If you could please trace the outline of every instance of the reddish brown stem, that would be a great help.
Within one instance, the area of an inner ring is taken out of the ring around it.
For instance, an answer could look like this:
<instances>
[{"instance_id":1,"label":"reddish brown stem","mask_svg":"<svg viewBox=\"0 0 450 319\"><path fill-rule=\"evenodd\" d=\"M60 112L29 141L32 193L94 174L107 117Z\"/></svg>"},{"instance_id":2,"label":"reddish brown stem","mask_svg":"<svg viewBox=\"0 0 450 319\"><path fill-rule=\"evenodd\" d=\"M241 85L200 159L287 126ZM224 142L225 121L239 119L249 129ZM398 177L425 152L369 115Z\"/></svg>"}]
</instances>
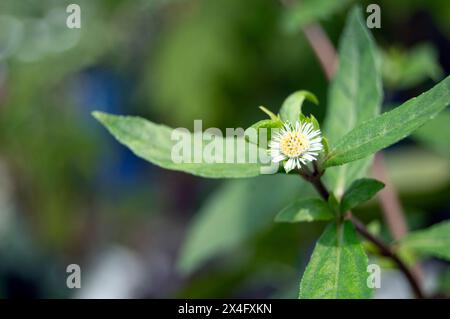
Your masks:
<instances>
[{"instance_id":1,"label":"reddish brown stem","mask_svg":"<svg viewBox=\"0 0 450 319\"><path fill-rule=\"evenodd\" d=\"M319 62L323 70L327 80L331 80L335 73L338 63L338 58L337 54L333 45L319 24L311 24L302 29Z\"/></svg>"},{"instance_id":2,"label":"reddish brown stem","mask_svg":"<svg viewBox=\"0 0 450 319\"><path fill-rule=\"evenodd\" d=\"M387 225L394 239L398 240L408 233L408 229L401 204L397 194L387 175L382 159L382 153L378 153L375 158L374 167L374 174L376 178L385 182L386 187L380 194L378 198L382 207L382 211ZM338 60L338 55L332 43L322 28L317 22L306 27L302 30L305 35L307 40L314 52L322 68L327 79L331 80L337 70ZM419 263L413 269L415 281L422 278L422 274ZM320 185L312 184L321 195L328 195ZM292 4L292 0L280 0L283 5L287 7Z\"/></svg>"},{"instance_id":3,"label":"reddish brown stem","mask_svg":"<svg viewBox=\"0 0 450 319\"><path fill-rule=\"evenodd\" d=\"M393 251L389 245L370 233L362 222L360 222L350 211L345 214L346 218L352 222L359 234L369 241L377 247L381 255L390 258L398 267L400 271L404 274L410 285L416 297L422 299L424 295L416 276L397 254ZM300 173L300 175L312 184L323 199L327 201L329 196L329 192L321 179L321 173L320 175L316 168L312 173L308 168L304 168Z\"/></svg>"},{"instance_id":4,"label":"reddish brown stem","mask_svg":"<svg viewBox=\"0 0 450 319\"><path fill-rule=\"evenodd\" d=\"M358 232L364 237L376 246L379 250L380 254L391 259L398 267L406 277L416 297L423 300L424 296L419 283L416 276L412 271L403 261L391 248L369 232L363 223L362 223L355 217L353 217L350 211L347 215L347 217L353 224Z\"/></svg>"}]
</instances>

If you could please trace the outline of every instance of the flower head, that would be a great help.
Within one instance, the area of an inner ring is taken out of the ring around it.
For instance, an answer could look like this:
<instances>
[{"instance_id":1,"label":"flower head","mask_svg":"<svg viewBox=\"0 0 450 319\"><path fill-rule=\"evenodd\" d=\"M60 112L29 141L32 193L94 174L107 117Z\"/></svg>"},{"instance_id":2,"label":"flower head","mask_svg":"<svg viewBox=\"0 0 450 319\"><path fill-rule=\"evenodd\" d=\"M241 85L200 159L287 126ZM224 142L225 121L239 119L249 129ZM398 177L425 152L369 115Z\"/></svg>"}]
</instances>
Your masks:
<instances>
[{"instance_id":1,"label":"flower head","mask_svg":"<svg viewBox=\"0 0 450 319\"><path fill-rule=\"evenodd\" d=\"M272 162L277 163L284 161L284 168L286 172L288 172L294 169L313 161L317 158L319 152L323 149L321 133L320 130L315 130L312 124L308 122L304 122L302 123L297 121L294 125L288 122L273 136L269 144L269 151L272 158Z\"/></svg>"}]
</instances>

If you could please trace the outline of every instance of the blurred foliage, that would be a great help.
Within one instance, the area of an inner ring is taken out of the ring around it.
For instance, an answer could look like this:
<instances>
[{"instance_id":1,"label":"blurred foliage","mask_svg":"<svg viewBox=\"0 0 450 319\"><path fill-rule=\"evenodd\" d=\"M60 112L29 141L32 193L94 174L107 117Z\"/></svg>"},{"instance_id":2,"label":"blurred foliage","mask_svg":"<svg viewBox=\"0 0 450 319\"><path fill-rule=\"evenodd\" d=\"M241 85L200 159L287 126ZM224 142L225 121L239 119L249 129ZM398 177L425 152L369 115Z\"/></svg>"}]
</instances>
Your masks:
<instances>
[{"instance_id":1,"label":"blurred foliage","mask_svg":"<svg viewBox=\"0 0 450 319\"><path fill-rule=\"evenodd\" d=\"M316 65L304 62L314 60L305 41L293 40L282 35L277 28L281 7L276 1L260 1L218 0L186 2L176 8L176 13L166 19L169 25L157 39L157 45L153 53L154 57L147 66L147 75L142 90L144 98L148 101L152 101L156 112L166 118L170 126L178 126L191 127L193 119L202 119L207 126L230 127L238 126L246 127L249 123L243 119L257 115L256 106L268 101L268 106L281 104L281 97L286 96L292 91L300 88L297 74L303 74L303 78L313 73ZM316 89L323 80L320 76L309 77L305 89L314 88L320 94L324 92L324 88ZM236 120L236 115L239 110L240 117Z\"/></svg>"},{"instance_id":2,"label":"blurred foliage","mask_svg":"<svg viewBox=\"0 0 450 319\"><path fill-rule=\"evenodd\" d=\"M325 18L329 18L334 13L341 10L346 7L351 3L351 0L343 0L339 1L329 0L317 0L295 1L284 0L286 1L281 1L286 4L285 14L282 19L283 28L288 32L296 32L307 25L321 20Z\"/></svg>"},{"instance_id":3,"label":"blurred foliage","mask_svg":"<svg viewBox=\"0 0 450 319\"><path fill-rule=\"evenodd\" d=\"M183 272L190 272L207 259L230 249L238 247L243 241L249 238L256 232L267 227L273 222L276 212L300 194L306 196L312 193L309 185L299 183L298 178L286 178L282 176L262 176L248 180L232 181L227 183L213 195L198 214L191 227L190 232L181 255L180 268ZM266 182L270 177L271 183Z\"/></svg>"},{"instance_id":4,"label":"blurred foliage","mask_svg":"<svg viewBox=\"0 0 450 319\"><path fill-rule=\"evenodd\" d=\"M393 47L387 50L383 55L383 76L385 83L388 88L404 89L416 86L429 78L437 82L443 76L443 72L439 64L436 50L430 44L420 44L406 51L403 49Z\"/></svg>"},{"instance_id":5,"label":"blurred foliage","mask_svg":"<svg viewBox=\"0 0 450 319\"><path fill-rule=\"evenodd\" d=\"M439 286L440 290L444 295L447 294L447 295L450 294L450 270L448 267L447 269L441 277L440 279L439 277Z\"/></svg>"},{"instance_id":6,"label":"blurred foliage","mask_svg":"<svg viewBox=\"0 0 450 319\"><path fill-rule=\"evenodd\" d=\"M386 154L387 168L391 178L396 188L403 193L425 193L438 190L448 185L450 178L450 163L447 159L424 150L416 148L406 147Z\"/></svg>"},{"instance_id":7,"label":"blurred foliage","mask_svg":"<svg viewBox=\"0 0 450 319\"><path fill-rule=\"evenodd\" d=\"M450 159L450 143L447 142L450 140L450 112L446 111L441 113L433 120L429 123L425 125L415 133L415 138L429 148L437 153L442 155Z\"/></svg>"},{"instance_id":8,"label":"blurred foliage","mask_svg":"<svg viewBox=\"0 0 450 319\"><path fill-rule=\"evenodd\" d=\"M93 24L93 37L84 37L81 30L72 32L65 27L65 6L58 6L54 9L44 9L55 7L55 3L47 2L48 7L30 3L22 6L13 1L5 1L1 4L3 11L11 14L3 17L4 21L11 21L7 27L20 28L22 33L11 38L12 45L6 44L2 56L8 63L4 64L6 80L6 97L2 107L0 139L3 150L19 178L21 194L25 200L21 203L23 210L35 210L38 214L33 216L42 236L55 246L63 245L74 229L77 217L73 209L82 203L86 195L73 185L80 185L79 181L88 179L99 140L92 139L80 120L84 115L77 110L73 109L67 86L61 86L62 81L70 83L70 75L93 61L108 46L100 47L95 44L94 38L104 32L106 25ZM12 34L7 28L1 31ZM86 2L86 7L96 9Z\"/></svg>"}]
</instances>

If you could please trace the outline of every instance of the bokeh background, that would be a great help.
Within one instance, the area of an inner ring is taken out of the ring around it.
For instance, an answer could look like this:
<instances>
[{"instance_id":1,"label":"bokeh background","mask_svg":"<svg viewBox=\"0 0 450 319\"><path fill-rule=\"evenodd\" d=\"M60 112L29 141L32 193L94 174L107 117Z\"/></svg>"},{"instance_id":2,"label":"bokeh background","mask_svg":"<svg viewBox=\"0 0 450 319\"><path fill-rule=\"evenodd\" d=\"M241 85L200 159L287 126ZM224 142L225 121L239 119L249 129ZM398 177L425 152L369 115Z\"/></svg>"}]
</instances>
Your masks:
<instances>
[{"instance_id":1,"label":"bokeh background","mask_svg":"<svg viewBox=\"0 0 450 319\"><path fill-rule=\"evenodd\" d=\"M312 192L295 178L276 175L235 181L209 180L161 169L138 158L118 143L90 116L93 110L143 116L155 122L192 128L194 119L202 119L205 127L246 127L263 117L256 106L265 105L276 112L286 95L298 89L310 90L319 97L321 107L305 107L322 120L326 111L328 83L303 34L286 27L300 15L288 11L276 0L162 0L158 1L90 0L1 0L0 5L0 298L172 298L176 297L295 298L302 272L324 224L285 225L272 223L273 215L300 192ZM450 2L446 0L377 1L381 8L382 28L372 30L383 56L384 110L388 109L431 87L450 71ZM450 217L450 117L447 111L410 138L384 151L388 173L399 194L411 229L421 228ZM343 1L337 6L321 0L317 18L336 45L349 8L357 2L364 8L374 1ZM429 292L443 296L450 293L450 272L447 264L430 259L423 262L424 284ZM406 281L389 264L383 262L382 288L376 291L379 298L410 297ZM389 241L378 203L376 199L355 212ZM68 289L66 285L66 266L74 263L81 266L82 289ZM68 29L66 8L71 2L81 5L82 29Z\"/></svg>"}]
</instances>

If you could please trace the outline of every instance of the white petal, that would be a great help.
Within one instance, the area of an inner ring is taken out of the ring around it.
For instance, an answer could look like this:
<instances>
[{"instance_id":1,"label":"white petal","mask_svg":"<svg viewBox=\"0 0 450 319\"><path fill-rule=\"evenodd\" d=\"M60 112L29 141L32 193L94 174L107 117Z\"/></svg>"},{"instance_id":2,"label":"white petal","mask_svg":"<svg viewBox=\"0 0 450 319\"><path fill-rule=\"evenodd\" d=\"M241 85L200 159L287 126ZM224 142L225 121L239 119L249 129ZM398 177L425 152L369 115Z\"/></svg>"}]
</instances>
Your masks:
<instances>
[{"instance_id":1,"label":"white petal","mask_svg":"<svg viewBox=\"0 0 450 319\"><path fill-rule=\"evenodd\" d=\"M300 159L298 157L296 160L296 165L299 170L301 167Z\"/></svg>"},{"instance_id":2,"label":"white petal","mask_svg":"<svg viewBox=\"0 0 450 319\"><path fill-rule=\"evenodd\" d=\"M321 131L320 133L320 130L315 130L317 131L309 132L311 133L307 134L307 138L312 139L317 136L320 135Z\"/></svg>"},{"instance_id":3,"label":"white petal","mask_svg":"<svg viewBox=\"0 0 450 319\"><path fill-rule=\"evenodd\" d=\"M272 162L277 163L278 163L286 159L287 158L283 155L279 155L277 156L276 156L272 158Z\"/></svg>"},{"instance_id":4,"label":"white petal","mask_svg":"<svg viewBox=\"0 0 450 319\"><path fill-rule=\"evenodd\" d=\"M273 150L269 150L269 154L273 157L276 157L282 155L282 154L279 150L275 149L271 149Z\"/></svg>"},{"instance_id":5,"label":"white petal","mask_svg":"<svg viewBox=\"0 0 450 319\"><path fill-rule=\"evenodd\" d=\"M272 134L272 136L271 141L276 142L280 142L280 140L282 136L279 132L278 133Z\"/></svg>"},{"instance_id":6,"label":"white petal","mask_svg":"<svg viewBox=\"0 0 450 319\"><path fill-rule=\"evenodd\" d=\"M304 135L308 135L312 129L313 129L311 124L310 123L306 123L303 128L302 132Z\"/></svg>"},{"instance_id":7,"label":"white petal","mask_svg":"<svg viewBox=\"0 0 450 319\"><path fill-rule=\"evenodd\" d=\"M291 126L289 122L286 122L284 125L285 134L287 132L293 131L292 130Z\"/></svg>"},{"instance_id":8,"label":"white petal","mask_svg":"<svg viewBox=\"0 0 450 319\"><path fill-rule=\"evenodd\" d=\"M274 149L279 149L280 145L281 144L277 141L273 141L269 142L269 147L273 149L276 148Z\"/></svg>"},{"instance_id":9,"label":"white petal","mask_svg":"<svg viewBox=\"0 0 450 319\"><path fill-rule=\"evenodd\" d=\"M293 158L289 158L291 159L287 160L284 166L285 170L287 173L292 170L295 166L295 160Z\"/></svg>"},{"instance_id":10,"label":"white petal","mask_svg":"<svg viewBox=\"0 0 450 319\"><path fill-rule=\"evenodd\" d=\"M315 157L319 156L318 155L318 153L312 152L308 152L302 155L307 155Z\"/></svg>"},{"instance_id":11,"label":"white petal","mask_svg":"<svg viewBox=\"0 0 450 319\"><path fill-rule=\"evenodd\" d=\"M313 144L315 145L311 145L308 150L309 151L318 151L322 150L323 147L319 144Z\"/></svg>"},{"instance_id":12,"label":"white petal","mask_svg":"<svg viewBox=\"0 0 450 319\"><path fill-rule=\"evenodd\" d=\"M309 143L312 144L321 143L322 138L321 137L317 137L313 139L310 139Z\"/></svg>"},{"instance_id":13,"label":"white petal","mask_svg":"<svg viewBox=\"0 0 450 319\"><path fill-rule=\"evenodd\" d=\"M306 153L307 154L303 154L303 158L309 161L314 161L315 159L316 158L312 156Z\"/></svg>"}]
</instances>

